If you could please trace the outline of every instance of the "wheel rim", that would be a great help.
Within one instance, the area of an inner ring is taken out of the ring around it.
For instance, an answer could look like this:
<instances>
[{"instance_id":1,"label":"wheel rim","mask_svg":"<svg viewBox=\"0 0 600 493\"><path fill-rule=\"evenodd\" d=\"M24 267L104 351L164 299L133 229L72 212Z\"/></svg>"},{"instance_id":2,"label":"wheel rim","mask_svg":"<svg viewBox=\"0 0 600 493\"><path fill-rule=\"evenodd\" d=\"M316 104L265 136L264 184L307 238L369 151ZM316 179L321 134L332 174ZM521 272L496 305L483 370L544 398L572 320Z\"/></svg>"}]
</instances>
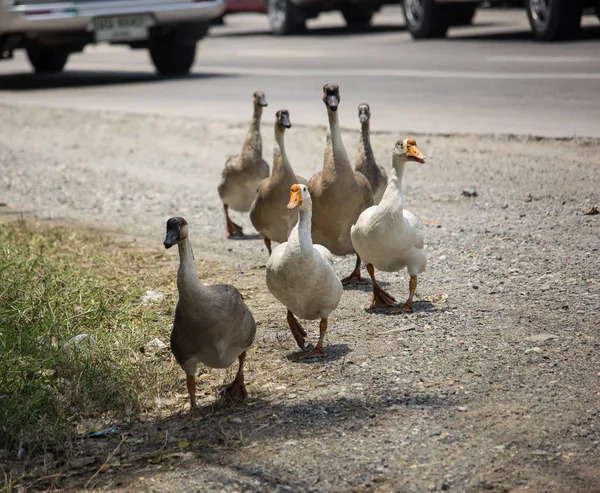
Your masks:
<instances>
[{"instance_id":1,"label":"wheel rim","mask_svg":"<svg viewBox=\"0 0 600 493\"><path fill-rule=\"evenodd\" d=\"M269 20L272 26L279 27L283 25L285 21L287 7L286 0L268 0L268 12Z\"/></svg>"},{"instance_id":2,"label":"wheel rim","mask_svg":"<svg viewBox=\"0 0 600 493\"><path fill-rule=\"evenodd\" d=\"M537 25L541 27L546 26L549 20L552 0L530 0L529 4L530 6L530 11L533 22Z\"/></svg>"},{"instance_id":3,"label":"wheel rim","mask_svg":"<svg viewBox=\"0 0 600 493\"><path fill-rule=\"evenodd\" d=\"M404 3L405 14L408 22L414 25L421 25L424 15L424 0L405 0Z\"/></svg>"}]
</instances>

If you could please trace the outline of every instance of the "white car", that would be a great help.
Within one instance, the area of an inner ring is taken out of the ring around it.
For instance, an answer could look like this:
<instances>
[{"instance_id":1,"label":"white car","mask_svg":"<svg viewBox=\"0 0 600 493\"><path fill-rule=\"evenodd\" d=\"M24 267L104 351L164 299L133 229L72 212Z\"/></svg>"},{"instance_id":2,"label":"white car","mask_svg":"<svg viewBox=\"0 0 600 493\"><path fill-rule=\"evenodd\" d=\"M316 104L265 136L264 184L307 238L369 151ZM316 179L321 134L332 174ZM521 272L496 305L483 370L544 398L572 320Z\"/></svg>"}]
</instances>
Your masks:
<instances>
[{"instance_id":1,"label":"white car","mask_svg":"<svg viewBox=\"0 0 600 493\"><path fill-rule=\"evenodd\" d=\"M88 44L103 42L128 45L134 48L148 49L155 68L163 76L186 75L194 63L197 42L207 34L211 21L221 16L226 6L223 0L0 0L0 58L12 58L13 50L24 48L35 71L41 73L62 71L70 54L82 50Z\"/></svg>"}]
</instances>

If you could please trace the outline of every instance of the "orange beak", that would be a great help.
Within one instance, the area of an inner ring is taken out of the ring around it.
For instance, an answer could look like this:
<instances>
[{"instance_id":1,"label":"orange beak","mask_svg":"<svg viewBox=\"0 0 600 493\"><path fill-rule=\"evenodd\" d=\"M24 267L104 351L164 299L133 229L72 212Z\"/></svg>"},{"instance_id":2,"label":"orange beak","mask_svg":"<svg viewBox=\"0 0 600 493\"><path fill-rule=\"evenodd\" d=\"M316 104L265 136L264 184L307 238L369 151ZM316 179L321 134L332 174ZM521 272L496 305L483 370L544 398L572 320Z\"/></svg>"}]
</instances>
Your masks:
<instances>
[{"instance_id":1,"label":"orange beak","mask_svg":"<svg viewBox=\"0 0 600 493\"><path fill-rule=\"evenodd\" d=\"M301 191L299 185L295 184L290 188L290 200L287 206L287 208L291 210L295 209L301 205L302 205L302 196Z\"/></svg>"},{"instance_id":2,"label":"orange beak","mask_svg":"<svg viewBox=\"0 0 600 493\"><path fill-rule=\"evenodd\" d=\"M419 150L416 145L407 144L407 156L412 158L420 163L425 163L425 157Z\"/></svg>"}]
</instances>

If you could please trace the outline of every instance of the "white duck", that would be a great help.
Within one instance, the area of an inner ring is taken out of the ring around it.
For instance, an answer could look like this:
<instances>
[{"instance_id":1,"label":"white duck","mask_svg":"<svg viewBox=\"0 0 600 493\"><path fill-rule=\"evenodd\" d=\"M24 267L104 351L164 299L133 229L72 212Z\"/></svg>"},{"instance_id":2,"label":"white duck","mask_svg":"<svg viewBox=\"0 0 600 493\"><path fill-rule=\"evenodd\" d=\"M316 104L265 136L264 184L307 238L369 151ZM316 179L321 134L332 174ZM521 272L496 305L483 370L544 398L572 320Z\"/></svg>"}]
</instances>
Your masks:
<instances>
[{"instance_id":1,"label":"white duck","mask_svg":"<svg viewBox=\"0 0 600 493\"><path fill-rule=\"evenodd\" d=\"M392 155L392 173L380 203L365 210L351 229L351 237L354 248L365 264L372 280L373 294L370 307L393 306L396 300L379 286L375 278L374 268L391 273L406 268L410 276L409 297L403 307L390 311L394 313L413 310L413 298L417 285L418 275L425 271L427 258L424 248L424 242L420 230L420 221L415 215L403 208L402 181L405 164L409 162L425 163L425 158L417 147L415 139L411 138L397 142Z\"/></svg>"},{"instance_id":2,"label":"white duck","mask_svg":"<svg viewBox=\"0 0 600 493\"><path fill-rule=\"evenodd\" d=\"M287 320L298 346L303 350L306 333L294 316L309 320L320 319L320 335L319 340L313 351L300 355L300 358L323 357L325 353L323 348L329 315L338 305L342 295L343 287L333 268L333 260L330 251L321 245L313 245L311 234L312 202L308 187L303 184L294 184L290 191L289 209L298 209L298 223L292 230L286 243L279 244L273 251L266 265L266 283L271 293L288 309Z\"/></svg>"},{"instance_id":3,"label":"white duck","mask_svg":"<svg viewBox=\"0 0 600 493\"><path fill-rule=\"evenodd\" d=\"M243 368L247 350L255 339L256 325L252 314L236 288L228 284L205 285L199 280L195 264L191 243L188 237L188 223L183 217L172 217L167 222L166 234L164 245L167 249L177 244L179 249L180 263L177 278L179 296L171 334L171 351L187 376L187 386L191 405L190 416L194 417L200 414L196 402L196 392L195 376L197 364L202 363L213 368L228 368L238 358L239 366L235 379L224 391L224 395L234 399L244 399L247 395L244 383Z\"/></svg>"}]
</instances>

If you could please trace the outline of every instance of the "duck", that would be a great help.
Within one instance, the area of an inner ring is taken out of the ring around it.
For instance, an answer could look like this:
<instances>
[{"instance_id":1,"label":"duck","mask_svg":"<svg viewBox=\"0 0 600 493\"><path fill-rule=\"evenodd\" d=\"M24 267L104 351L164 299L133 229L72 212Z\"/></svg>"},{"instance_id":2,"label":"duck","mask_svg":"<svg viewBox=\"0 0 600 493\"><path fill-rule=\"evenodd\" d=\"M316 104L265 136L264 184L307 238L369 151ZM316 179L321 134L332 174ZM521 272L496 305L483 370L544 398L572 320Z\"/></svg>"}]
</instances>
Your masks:
<instances>
[{"instance_id":1,"label":"duck","mask_svg":"<svg viewBox=\"0 0 600 493\"><path fill-rule=\"evenodd\" d=\"M288 109L277 110L274 130L276 143L273 153L273 165L270 178L265 179L260 182L255 199L250 209L250 219L256 231L262 235L269 255L272 253L271 242L274 241L280 243L286 242L292 229L298 221L298 215L296 211L287 209L286 204L290 187L295 183L307 185L307 181L294 173L285 150L284 139L285 130L292 127Z\"/></svg>"},{"instance_id":2,"label":"duck","mask_svg":"<svg viewBox=\"0 0 600 493\"><path fill-rule=\"evenodd\" d=\"M379 204L387 185L387 174L383 166L377 165L371 145L370 138L370 125L371 111L368 103L363 103L358 106L358 117L361 124L361 131L357 153L355 163L355 171L363 173L371 185L373 193L374 205Z\"/></svg>"},{"instance_id":3,"label":"duck","mask_svg":"<svg viewBox=\"0 0 600 493\"><path fill-rule=\"evenodd\" d=\"M393 307L396 299L380 287L375 278L375 269L387 272L396 272L406 268L410 277L409 286L409 297L402 307L389 310L392 314L407 311L413 311L413 299L418 281L418 276L426 270L427 256L425 251L420 221L417 216L404 208L402 188L402 181L405 165L412 162L425 163L425 158L419 149L414 138L397 141L392 154L392 172L380 203L363 211L351 229L351 237L353 246L365 263L372 282L372 294L371 307Z\"/></svg>"},{"instance_id":4,"label":"duck","mask_svg":"<svg viewBox=\"0 0 600 493\"><path fill-rule=\"evenodd\" d=\"M266 264L266 283L269 290L287 309L287 322L300 349L304 350L307 333L295 317L312 320L320 319L320 336L314 350L299 354L298 359L321 357L325 356L324 343L330 313L338 307L343 291L343 287L333 268L333 258L331 253L326 247L313 243L311 235L312 202L309 190L306 184L293 184L291 188L287 208L291 210L297 209L298 221L292 230L287 241L278 245L273 251Z\"/></svg>"},{"instance_id":5,"label":"duck","mask_svg":"<svg viewBox=\"0 0 600 493\"><path fill-rule=\"evenodd\" d=\"M226 233L228 238L241 238L245 236L242 227L232 221L229 215L229 207L239 212L248 212L255 198L258 186L261 181L269 176L270 169L268 163L262 158L262 140L260 132L261 119L263 108L267 106L266 96L263 91L256 91L253 95L253 105L254 109L251 123L240 154L227 158L218 189L218 192L222 201L226 218Z\"/></svg>"},{"instance_id":6,"label":"duck","mask_svg":"<svg viewBox=\"0 0 600 493\"><path fill-rule=\"evenodd\" d=\"M237 374L234 379L223 391L222 395L234 401L246 399L247 395L244 379L244 365L247 352L254 341L256 330L255 319L236 287L226 284L205 285L199 280L189 235L189 225L184 217L171 217L166 224L166 235L163 246L168 249L177 244L180 260L177 277L178 297L170 340L171 350L177 362L186 373L187 385L191 406L190 417L195 418L201 414L196 402L196 387L195 378L198 362L213 368L229 368L237 359L239 363Z\"/></svg>"},{"instance_id":7,"label":"duck","mask_svg":"<svg viewBox=\"0 0 600 493\"><path fill-rule=\"evenodd\" d=\"M308 184L313 204L313 220L312 227L313 241L324 246L335 255L344 256L355 252L350 236L350 228L356 221L362 211L373 205L373 194L371 185L365 175L352 169L342 139L337 109L340 102L339 86L335 84L324 84L322 98L327 110L329 124L322 171L311 177ZM344 285L365 283L360 274L361 260L357 253L355 267L352 273L341 281Z\"/></svg>"}]
</instances>

